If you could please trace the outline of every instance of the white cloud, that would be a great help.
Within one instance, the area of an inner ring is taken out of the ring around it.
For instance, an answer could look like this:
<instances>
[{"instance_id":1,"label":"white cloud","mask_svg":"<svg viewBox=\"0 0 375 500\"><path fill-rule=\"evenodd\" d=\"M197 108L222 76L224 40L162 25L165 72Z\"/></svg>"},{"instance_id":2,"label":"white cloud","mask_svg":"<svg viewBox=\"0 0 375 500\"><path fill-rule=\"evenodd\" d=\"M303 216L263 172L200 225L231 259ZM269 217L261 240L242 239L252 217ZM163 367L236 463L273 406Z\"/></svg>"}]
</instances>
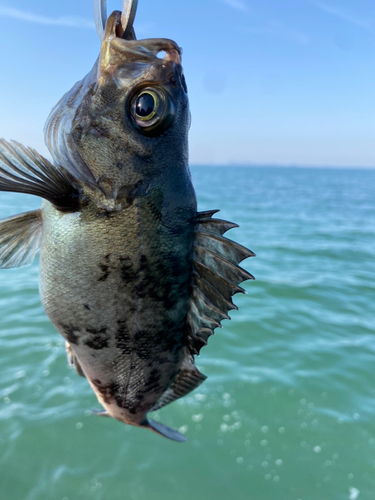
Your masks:
<instances>
[{"instance_id":1,"label":"white cloud","mask_svg":"<svg viewBox=\"0 0 375 500\"><path fill-rule=\"evenodd\" d=\"M84 28L95 29L95 25L94 22L87 19L74 16L64 16L55 18L36 14L18 9L0 6L0 17L6 17L16 19L22 21L45 25L54 26L58 26L80 28Z\"/></svg>"},{"instance_id":2,"label":"white cloud","mask_svg":"<svg viewBox=\"0 0 375 500\"><path fill-rule=\"evenodd\" d=\"M246 28L246 32L256 35L266 35L279 37L289 39L294 42L303 45L308 45L310 42L310 38L306 34L293 30L279 22L273 21L267 21L264 25L260 26L250 26Z\"/></svg>"},{"instance_id":3,"label":"white cloud","mask_svg":"<svg viewBox=\"0 0 375 500\"><path fill-rule=\"evenodd\" d=\"M225 3L235 9L242 11L247 11L248 9L248 7L246 3L241 0L221 0Z\"/></svg>"},{"instance_id":4,"label":"white cloud","mask_svg":"<svg viewBox=\"0 0 375 500\"><path fill-rule=\"evenodd\" d=\"M370 19L362 19L358 18L351 13L343 9L339 8L323 3L317 2L313 2L313 5L322 10L341 19L349 22L363 28L370 28L372 23Z\"/></svg>"}]
</instances>

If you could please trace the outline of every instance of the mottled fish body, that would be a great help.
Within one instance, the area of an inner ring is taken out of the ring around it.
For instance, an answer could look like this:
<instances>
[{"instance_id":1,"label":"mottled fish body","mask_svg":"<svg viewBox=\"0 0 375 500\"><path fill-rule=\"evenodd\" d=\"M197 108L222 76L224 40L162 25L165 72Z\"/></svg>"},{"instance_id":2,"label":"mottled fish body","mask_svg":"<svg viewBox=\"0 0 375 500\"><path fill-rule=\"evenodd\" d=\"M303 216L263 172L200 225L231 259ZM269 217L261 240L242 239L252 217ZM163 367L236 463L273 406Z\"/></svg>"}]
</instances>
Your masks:
<instances>
[{"instance_id":1,"label":"mottled fish body","mask_svg":"<svg viewBox=\"0 0 375 500\"><path fill-rule=\"evenodd\" d=\"M188 133L190 118L186 84L181 65L181 51L173 41L163 39L135 40L132 34L128 40L122 39L121 12L114 12L108 20L99 59L88 76L67 93L52 111L46 125L45 138L54 161L54 166L32 150L13 142L0 141L0 190L33 194L44 198L42 209L0 221L0 267L7 268L29 264L40 249L40 286L42 303L48 316L67 342L68 358L79 374L86 377L105 410L101 413L133 425L147 427L174 440L185 440L180 434L148 419L147 414L191 392L206 378L195 368L194 357L234 306L230 297L243 290L237 284L253 277L237 264L254 253L222 235L236 225L213 217L217 211L198 213L188 165ZM157 56L162 50L167 54L162 59Z\"/></svg>"}]
</instances>

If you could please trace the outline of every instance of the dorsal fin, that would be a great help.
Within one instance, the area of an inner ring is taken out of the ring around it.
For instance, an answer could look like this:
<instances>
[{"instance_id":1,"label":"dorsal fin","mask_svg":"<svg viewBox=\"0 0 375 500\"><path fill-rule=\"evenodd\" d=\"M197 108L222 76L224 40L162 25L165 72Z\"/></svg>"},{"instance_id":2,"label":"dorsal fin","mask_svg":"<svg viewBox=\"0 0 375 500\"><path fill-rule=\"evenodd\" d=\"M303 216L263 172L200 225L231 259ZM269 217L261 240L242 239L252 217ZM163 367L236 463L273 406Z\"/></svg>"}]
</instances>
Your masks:
<instances>
[{"instance_id":1,"label":"dorsal fin","mask_svg":"<svg viewBox=\"0 0 375 500\"><path fill-rule=\"evenodd\" d=\"M214 328L221 327L220 322L224 319L230 319L228 312L232 309L237 309L232 300L232 296L237 293L244 293L243 289L238 286L241 282L254 278L251 274L241 268L238 264L246 258L256 256L253 252L241 245L223 236L228 230L239 226L231 222L211 218L218 210L199 213L196 218L196 232L194 250L194 280L187 322L187 332L191 354L199 354L201 348L206 345L209 337L214 333Z\"/></svg>"},{"instance_id":2,"label":"dorsal fin","mask_svg":"<svg viewBox=\"0 0 375 500\"><path fill-rule=\"evenodd\" d=\"M158 410L184 396L188 394L198 387L207 377L201 373L199 371L194 364L193 357L188 353L186 353L181 368L169 389L167 390L150 410L152 412Z\"/></svg>"}]
</instances>

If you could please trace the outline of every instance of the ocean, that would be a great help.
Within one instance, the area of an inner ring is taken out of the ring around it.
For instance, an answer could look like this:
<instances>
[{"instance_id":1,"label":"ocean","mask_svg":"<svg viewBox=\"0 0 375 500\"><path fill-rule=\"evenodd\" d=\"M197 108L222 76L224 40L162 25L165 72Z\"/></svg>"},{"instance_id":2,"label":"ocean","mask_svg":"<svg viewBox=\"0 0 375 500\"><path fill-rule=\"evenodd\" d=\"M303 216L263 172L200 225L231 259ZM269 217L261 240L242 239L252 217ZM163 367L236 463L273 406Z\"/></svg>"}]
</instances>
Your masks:
<instances>
[{"instance_id":1,"label":"ocean","mask_svg":"<svg viewBox=\"0 0 375 500\"><path fill-rule=\"evenodd\" d=\"M193 393L157 412L155 418L187 435L186 444L171 442L150 432L90 414L99 405L88 383L67 366L64 342L44 314L38 295L38 262L27 268L0 271L0 500L200 500L375 500L375 340L374 321L375 283L375 170L216 167L193 167L192 172L201 210L220 209L219 217L238 223L240 228L229 231L228 236L253 250L258 255L243 264L257 279L244 285L248 294L234 296L240 311L232 311L232 321L225 321L197 360L198 367L209 379ZM0 192L0 214L2 218L38 207L41 201L26 196Z\"/></svg>"}]
</instances>

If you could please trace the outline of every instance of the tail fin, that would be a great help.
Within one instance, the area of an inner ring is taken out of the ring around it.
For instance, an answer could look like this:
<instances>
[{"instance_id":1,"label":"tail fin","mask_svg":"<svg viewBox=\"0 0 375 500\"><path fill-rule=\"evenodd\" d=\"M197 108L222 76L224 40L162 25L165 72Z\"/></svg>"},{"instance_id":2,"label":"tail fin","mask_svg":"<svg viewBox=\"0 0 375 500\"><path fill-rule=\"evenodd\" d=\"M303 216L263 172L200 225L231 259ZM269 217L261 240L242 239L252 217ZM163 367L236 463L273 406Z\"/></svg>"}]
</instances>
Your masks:
<instances>
[{"instance_id":1,"label":"tail fin","mask_svg":"<svg viewBox=\"0 0 375 500\"><path fill-rule=\"evenodd\" d=\"M181 434L177 431L162 424L151 419L144 422L143 426L153 431L158 434L167 438L174 441L181 442L186 442L186 437Z\"/></svg>"}]
</instances>

